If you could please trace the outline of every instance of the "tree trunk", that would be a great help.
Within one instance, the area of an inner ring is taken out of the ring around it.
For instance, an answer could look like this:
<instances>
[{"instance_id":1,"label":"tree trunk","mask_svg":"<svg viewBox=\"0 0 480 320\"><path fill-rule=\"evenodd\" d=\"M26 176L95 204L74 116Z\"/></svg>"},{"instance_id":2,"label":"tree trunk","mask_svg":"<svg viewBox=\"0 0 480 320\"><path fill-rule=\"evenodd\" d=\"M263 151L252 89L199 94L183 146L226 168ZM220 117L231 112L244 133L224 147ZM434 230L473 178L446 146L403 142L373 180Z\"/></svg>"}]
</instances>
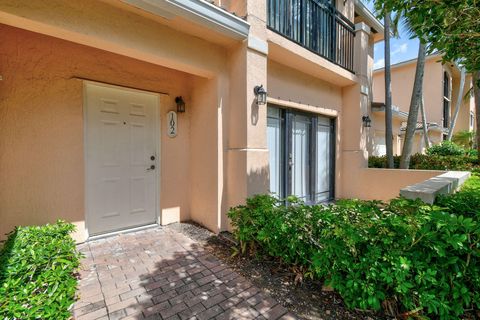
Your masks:
<instances>
[{"instance_id":1,"label":"tree trunk","mask_svg":"<svg viewBox=\"0 0 480 320\"><path fill-rule=\"evenodd\" d=\"M385 58L385 140L387 160L387 168L394 168L393 149L392 119L392 106L391 83L391 73L390 50L390 12L386 11L384 19L384 27L385 55L384 60Z\"/></svg>"},{"instance_id":2,"label":"tree trunk","mask_svg":"<svg viewBox=\"0 0 480 320\"><path fill-rule=\"evenodd\" d=\"M428 126L426 117L426 113L424 103L424 97L422 93L422 97L420 103L420 109L422 116L422 122L424 138L425 146L427 149L430 147L430 142L428 134Z\"/></svg>"},{"instance_id":3,"label":"tree trunk","mask_svg":"<svg viewBox=\"0 0 480 320\"><path fill-rule=\"evenodd\" d=\"M408 169L412 152L413 141L416 130L417 121L418 115L418 110L420 105L423 92L423 82L424 70L426 54L426 48L425 44L420 41L417 61L415 77L408 117L404 143L401 157L400 162L400 169Z\"/></svg>"},{"instance_id":4,"label":"tree trunk","mask_svg":"<svg viewBox=\"0 0 480 320\"><path fill-rule=\"evenodd\" d=\"M475 103L476 123L476 140L478 155L478 159L480 162L480 71L477 71L473 72L473 86Z\"/></svg>"},{"instance_id":5,"label":"tree trunk","mask_svg":"<svg viewBox=\"0 0 480 320\"><path fill-rule=\"evenodd\" d=\"M463 98L464 87L465 83L466 72L464 67L459 67L461 72L460 77L460 82L458 91L458 95L456 101L455 111L451 121L449 131L447 137L447 141L451 141L453 134L454 129L458 116L461 106Z\"/></svg>"}]
</instances>

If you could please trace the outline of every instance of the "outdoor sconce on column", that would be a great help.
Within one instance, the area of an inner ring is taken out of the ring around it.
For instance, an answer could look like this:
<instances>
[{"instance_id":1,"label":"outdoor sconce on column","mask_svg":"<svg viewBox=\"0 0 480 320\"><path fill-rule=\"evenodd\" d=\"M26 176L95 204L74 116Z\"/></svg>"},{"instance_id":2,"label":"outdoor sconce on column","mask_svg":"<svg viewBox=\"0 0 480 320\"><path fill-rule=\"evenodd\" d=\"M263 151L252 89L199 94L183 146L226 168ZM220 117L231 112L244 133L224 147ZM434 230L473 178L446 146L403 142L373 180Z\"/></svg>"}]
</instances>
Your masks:
<instances>
[{"instance_id":1,"label":"outdoor sconce on column","mask_svg":"<svg viewBox=\"0 0 480 320\"><path fill-rule=\"evenodd\" d=\"M185 111L185 103L182 97L183 96L179 96L175 98L175 102L177 107L177 112L180 113L184 113Z\"/></svg>"},{"instance_id":2,"label":"outdoor sconce on column","mask_svg":"<svg viewBox=\"0 0 480 320\"><path fill-rule=\"evenodd\" d=\"M366 116L362 116L362 120L364 125L364 127L368 128L371 127L371 120L369 116L367 114Z\"/></svg>"},{"instance_id":3,"label":"outdoor sconce on column","mask_svg":"<svg viewBox=\"0 0 480 320\"><path fill-rule=\"evenodd\" d=\"M255 86L254 91L254 93L256 97L256 101L257 105L265 105L267 101L267 93L263 87L263 85L259 85L261 86Z\"/></svg>"}]
</instances>

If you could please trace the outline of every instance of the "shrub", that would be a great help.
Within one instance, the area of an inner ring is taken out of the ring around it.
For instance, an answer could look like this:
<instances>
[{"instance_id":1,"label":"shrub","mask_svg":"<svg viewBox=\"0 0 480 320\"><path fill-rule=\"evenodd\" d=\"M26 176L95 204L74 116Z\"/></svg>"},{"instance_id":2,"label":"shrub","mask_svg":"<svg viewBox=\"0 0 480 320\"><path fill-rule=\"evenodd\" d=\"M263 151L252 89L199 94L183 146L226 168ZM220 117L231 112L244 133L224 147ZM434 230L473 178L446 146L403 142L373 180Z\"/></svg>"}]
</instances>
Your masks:
<instances>
[{"instance_id":1,"label":"shrub","mask_svg":"<svg viewBox=\"0 0 480 320\"><path fill-rule=\"evenodd\" d=\"M480 220L480 174L473 174L473 176L469 179L466 182L462 187L462 190L452 195L446 195L440 196L436 199L436 203L440 206L447 208L449 212L458 215L463 215Z\"/></svg>"},{"instance_id":2,"label":"shrub","mask_svg":"<svg viewBox=\"0 0 480 320\"><path fill-rule=\"evenodd\" d=\"M41 226L17 227L9 236L0 254L0 318L5 319L67 319L71 318L70 308L74 301L77 281L75 273L79 266L80 254L76 252L74 240L69 235L74 229L73 225L59 220L56 224Z\"/></svg>"},{"instance_id":3,"label":"shrub","mask_svg":"<svg viewBox=\"0 0 480 320\"><path fill-rule=\"evenodd\" d=\"M419 154L415 154L411 156L410 165L410 169L427 170L450 170L471 171L480 170L480 166L476 157L468 154L460 156L445 156L433 154L429 155ZM386 168L387 161L385 156L371 156L368 160L368 164L370 168ZM400 158L398 155L394 157L395 168L399 168L399 162Z\"/></svg>"},{"instance_id":4,"label":"shrub","mask_svg":"<svg viewBox=\"0 0 480 320\"><path fill-rule=\"evenodd\" d=\"M427 149L426 153L429 155L450 156L460 156L465 154L465 150L460 146L450 141L444 141L441 143L433 146Z\"/></svg>"},{"instance_id":5,"label":"shrub","mask_svg":"<svg viewBox=\"0 0 480 320\"><path fill-rule=\"evenodd\" d=\"M399 310L403 315L420 313L437 316L443 319L456 319L468 308L480 308L480 223L479 219L480 203L472 201L468 206L472 210L463 215L462 200L466 192L475 192L474 199L480 199L480 190L468 188L450 197L448 205L434 206L400 198L386 204L376 201L343 200L328 206L317 205L309 206L297 201L293 205L285 206L270 196L257 196L248 200L246 205L231 209L228 214L231 219L235 235L241 244L242 252L268 255L291 267L301 277L320 279L339 292L348 306L377 310L383 307L390 310Z\"/></svg>"}]
</instances>

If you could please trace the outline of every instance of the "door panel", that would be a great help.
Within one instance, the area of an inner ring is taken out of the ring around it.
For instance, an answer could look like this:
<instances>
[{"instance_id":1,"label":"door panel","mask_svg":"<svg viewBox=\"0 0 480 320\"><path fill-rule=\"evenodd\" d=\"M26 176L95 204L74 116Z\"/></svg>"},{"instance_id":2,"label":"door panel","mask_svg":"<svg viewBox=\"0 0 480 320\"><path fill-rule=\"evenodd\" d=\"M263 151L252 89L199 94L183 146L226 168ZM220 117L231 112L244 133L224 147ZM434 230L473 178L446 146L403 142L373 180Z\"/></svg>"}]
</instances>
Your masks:
<instances>
[{"instance_id":1,"label":"door panel","mask_svg":"<svg viewBox=\"0 0 480 320\"><path fill-rule=\"evenodd\" d=\"M89 234L93 235L156 222L156 169L150 170L150 166L156 166L156 160L150 160L151 155L157 158L156 141L156 109L158 105L158 96L154 94L88 83L86 89L86 173L87 221Z\"/></svg>"},{"instance_id":2,"label":"door panel","mask_svg":"<svg viewBox=\"0 0 480 320\"><path fill-rule=\"evenodd\" d=\"M317 128L317 139L316 143L317 155L316 182L316 201L318 202L325 201L331 198L332 178L333 157L332 155L333 151L332 140L333 139L330 119L323 118L319 118Z\"/></svg>"},{"instance_id":3,"label":"door panel","mask_svg":"<svg viewBox=\"0 0 480 320\"><path fill-rule=\"evenodd\" d=\"M280 197L284 194L283 190L284 184L284 163L283 151L284 123L280 109L274 108L268 108L267 127L267 136L269 153L270 173L270 193Z\"/></svg>"},{"instance_id":4,"label":"door panel","mask_svg":"<svg viewBox=\"0 0 480 320\"><path fill-rule=\"evenodd\" d=\"M308 201L311 196L310 181L311 133L311 120L309 117L300 115L294 115L292 121L292 150L291 154L292 164L291 170L292 174L292 194L304 200Z\"/></svg>"}]
</instances>

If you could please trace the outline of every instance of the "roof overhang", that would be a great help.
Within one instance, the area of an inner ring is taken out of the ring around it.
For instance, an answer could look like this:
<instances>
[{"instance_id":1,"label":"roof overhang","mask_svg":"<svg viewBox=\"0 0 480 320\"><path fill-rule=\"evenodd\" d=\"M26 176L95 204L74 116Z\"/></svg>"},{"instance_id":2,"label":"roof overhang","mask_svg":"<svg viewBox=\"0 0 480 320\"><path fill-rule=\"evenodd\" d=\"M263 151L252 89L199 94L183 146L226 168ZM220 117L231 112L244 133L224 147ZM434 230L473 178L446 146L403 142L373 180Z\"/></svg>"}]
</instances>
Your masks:
<instances>
[{"instance_id":1,"label":"roof overhang","mask_svg":"<svg viewBox=\"0 0 480 320\"><path fill-rule=\"evenodd\" d=\"M412 64L416 64L417 60L417 58L415 58L408 60L404 61L394 64L391 65L391 69L394 69ZM426 61L429 61L433 59L438 59L436 60L441 61L442 57L442 54L437 53L433 53L431 54L426 56ZM382 68L378 68L373 71L375 73L382 72L386 69L383 67Z\"/></svg>"},{"instance_id":2,"label":"roof overhang","mask_svg":"<svg viewBox=\"0 0 480 320\"><path fill-rule=\"evenodd\" d=\"M394 105L392 105L392 116L393 116L400 119L408 119L408 112L401 111L399 107ZM385 104L380 102L373 102L372 105L372 112L380 112L384 113L385 111Z\"/></svg>"},{"instance_id":3,"label":"roof overhang","mask_svg":"<svg viewBox=\"0 0 480 320\"><path fill-rule=\"evenodd\" d=\"M384 26L364 4L359 0L355 0L354 5L355 15L360 18L360 20L364 22L371 28L373 33L375 34L374 39L375 37L375 42L383 40L384 30Z\"/></svg>"},{"instance_id":4,"label":"roof overhang","mask_svg":"<svg viewBox=\"0 0 480 320\"><path fill-rule=\"evenodd\" d=\"M223 34L234 39L240 40L247 39L249 32L250 24L246 21L214 5L203 0L164 0L160 1L156 0L120 0L121 2L166 19L172 19L177 16L191 21Z\"/></svg>"}]
</instances>

